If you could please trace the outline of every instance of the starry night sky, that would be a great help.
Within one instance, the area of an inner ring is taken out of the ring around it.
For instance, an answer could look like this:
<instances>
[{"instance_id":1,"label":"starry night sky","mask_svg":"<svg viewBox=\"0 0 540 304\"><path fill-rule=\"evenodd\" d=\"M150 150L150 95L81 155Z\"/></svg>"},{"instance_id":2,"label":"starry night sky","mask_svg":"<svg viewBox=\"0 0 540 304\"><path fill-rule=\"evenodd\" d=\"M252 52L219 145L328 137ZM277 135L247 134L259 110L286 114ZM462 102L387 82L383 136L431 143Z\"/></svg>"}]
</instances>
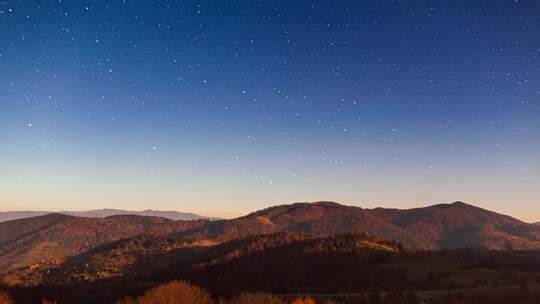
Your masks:
<instances>
[{"instance_id":1,"label":"starry night sky","mask_svg":"<svg viewBox=\"0 0 540 304\"><path fill-rule=\"evenodd\" d=\"M222 215L235 215L272 205L297 201L332 200L364 207L384 206L402 208L461 200L528 220L540 219L540 33L540 1L205 1L0 1L0 209L76 210L97 208L172 209Z\"/></svg>"}]
</instances>

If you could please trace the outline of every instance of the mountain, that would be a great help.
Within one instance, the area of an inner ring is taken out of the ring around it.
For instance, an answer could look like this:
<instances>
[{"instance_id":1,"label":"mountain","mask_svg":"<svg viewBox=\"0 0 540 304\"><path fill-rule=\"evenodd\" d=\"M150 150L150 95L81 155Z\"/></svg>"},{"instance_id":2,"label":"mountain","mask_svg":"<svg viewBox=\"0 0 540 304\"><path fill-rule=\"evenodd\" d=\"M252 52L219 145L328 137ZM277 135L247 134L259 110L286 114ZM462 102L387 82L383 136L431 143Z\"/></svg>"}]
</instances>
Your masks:
<instances>
[{"instance_id":1,"label":"mountain","mask_svg":"<svg viewBox=\"0 0 540 304\"><path fill-rule=\"evenodd\" d=\"M35 269L55 267L64 261L68 257L79 254L97 246L132 237L144 233L154 236L166 235L204 225L207 221L203 220L191 221L177 221L156 217L146 217L134 215L119 215L103 218L87 218L77 217L61 214L50 214L48 215L0 223L0 274L19 268L26 269Z\"/></svg>"},{"instance_id":2,"label":"mountain","mask_svg":"<svg viewBox=\"0 0 540 304\"><path fill-rule=\"evenodd\" d=\"M52 213L50 212L30 211L10 211L8 212L0 212L0 223L4 222L9 221L27 218L41 216Z\"/></svg>"},{"instance_id":3,"label":"mountain","mask_svg":"<svg viewBox=\"0 0 540 304\"><path fill-rule=\"evenodd\" d=\"M505 250L540 249L540 227L531 225L510 217L459 202L451 204L441 204L428 207L404 210L379 208L375 209L367 209L351 206L346 206L331 202L317 202L315 203L298 203L273 207L252 213L246 216L231 220L215 221L195 229L181 233L179 235L219 241L227 241L249 235L282 232L299 232L314 236L321 237L350 232L362 232L378 238L400 242L409 249L474 248Z\"/></svg>"},{"instance_id":4,"label":"mountain","mask_svg":"<svg viewBox=\"0 0 540 304\"><path fill-rule=\"evenodd\" d=\"M134 211L130 211L115 209L95 209L97 210L81 211L65 211L59 212L37 211L24 211L0 212L0 223L8 221L33 217L47 215L47 214L56 213L80 217L103 218L116 215L129 215L150 216L166 218L173 220L188 220L209 219L211 218L191 213L186 213L174 211L162 211L154 210Z\"/></svg>"},{"instance_id":5,"label":"mountain","mask_svg":"<svg viewBox=\"0 0 540 304\"><path fill-rule=\"evenodd\" d=\"M374 215L415 235L435 243L441 248L475 248L499 250L515 250L540 249L540 228L505 215L500 214L460 202L456 202L452 204L441 204L428 207L404 210L379 208L369 211Z\"/></svg>"},{"instance_id":6,"label":"mountain","mask_svg":"<svg viewBox=\"0 0 540 304\"><path fill-rule=\"evenodd\" d=\"M170 238L151 238L145 235L141 235L128 239L115 242L109 245L100 246L88 252L71 258L59 267L51 272L46 280L48 284L53 285L82 282L91 282L108 278L123 277L130 277L134 273L141 275L155 274L162 275L171 269L187 267L198 268L227 263L238 258L257 254L285 247L288 255L295 254L330 252L372 251L391 252L399 252L401 248L398 243L389 242L372 238L364 234L347 234L320 238L316 238L299 233L278 233L272 234L250 236L223 243L206 246L200 243L188 246L184 243L171 241Z\"/></svg>"},{"instance_id":7,"label":"mountain","mask_svg":"<svg viewBox=\"0 0 540 304\"><path fill-rule=\"evenodd\" d=\"M465 249L516 250L540 250L540 226L532 225L507 216L459 202L405 210L380 208L368 209L329 202L314 202L275 206L231 220L217 220L175 221L163 218L133 215L119 215L102 218L89 218L60 214L54 214L0 223L0 269L1 281L11 284L37 284L59 269L73 271L74 275L69 279L100 280L126 274L138 268L137 273L154 272L158 269L167 269L185 260L193 261L212 248L222 248L220 244L234 244L235 241L262 235L285 234L300 235L304 238L325 238L348 233L357 233L381 242L397 243L406 252L421 250ZM230 254L235 256L241 246L236 244Z\"/></svg>"},{"instance_id":8,"label":"mountain","mask_svg":"<svg viewBox=\"0 0 540 304\"><path fill-rule=\"evenodd\" d=\"M44 275L45 285L53 289L48 292L48 298L56 299L61 303L110 303L114 300L129 295L137 295L159 283L180 279L205 287L215 295L228 296L248 291L260 291L283 295L310 294L336 296L359 297L376 289L386 292L419 291L429 297L439 297L447 300L439 303L526 303L518 301L486 301L476 298L472 301L460 302L448 302L448 295L457 293L465 295L483 290L491 294L506 294L510 291L521 292L519 283L540 281L540 253L531 251L493 251L471 250L429 251L403 251L399 244L376 239L363 234L353 233L317 238L298 233L276 233L263 235L255 235L209 246L189 246L185 243L173 249L174 241L166 237L153 238L143 235L101 246L75 257ZM20 295L31 296L43 289L18 290ZM397 300L383 303L426 303ZM340 301L336 303L367 303L358 298L358 301ZM42 295L33 302L40 303Z\"/></svg>"},{"instance_id":9,"label":"mountain","mask_svg":"<svg viewBox=\"0 0 540 304\"><path fill-rule=\"evenodd\" d=\"M536 225L540 226L540 222L536 222L531 224Z\"/></svg>"},{"instance_id":10,"label":"mountain","mask_svg":"<svg viewBox=\"0 0 540 304\"><path fill-rule=\"evenodd\" d=\"M475 285L493 286L494 284L507 285L516 285L515 278L505 278L504 273L510 271L534 274L535 279L540 279L540 256L539 252L519 251L488 251L466 250L402 252L399 246L354 233L321 238L302 238L280 234L244 240L234 241L220 245L208 251L206 261L180 271L175 275L205 286L218 293L239 293L249 289L279 294L317 293L315 294L351 293L381 289L386 291L405 290L443 290L443 295L447 295L449 289L469 288ZM386 301L383 303L407 303L402 301ZM489 303L479 300L470 303ZM532 276L525 279L533 283ZM214 251L223 251L215 256ZM346 303L366 303L350 301ZM499 303L513 303L505 301Z\"/></svg>"},{"instance_id":11,"label":"mountain","mask_svg":"<svg viewBox=\"0 0 540 304\"><path fill-rule=\"evenodd\" d=\"M358 207L346 206L331 202L317 202L315 203L298 203L273 207L252 213L246 216L230 220L214 221L205 225L178 235L182 237L192 237L223 242L251 235L276 233L277 232L298 232L317 237L322 237L351 232L362 232L382 239L399 241L409 248L435 249L436 245L428 240L410 233L405 230L375 216L369 210Z\"/></svg>"},{"instance_id":12,"label":"mountain","mask_svg":"<svg viewBox=\"0 0 540 304\"><path fill-rule=\"evenodd\" d=\"M191 220L210 219L207 217L191 213L187 213L174 211L144 210L145 211L130 211L114 209L100 209L98 210L85 211L77 212L66 212L66 214L82 217L95 217L99 218L108 217L116 215L132 215L145 216L160 217L169 219L174 220Z\"/></svg>"}]
</instances>

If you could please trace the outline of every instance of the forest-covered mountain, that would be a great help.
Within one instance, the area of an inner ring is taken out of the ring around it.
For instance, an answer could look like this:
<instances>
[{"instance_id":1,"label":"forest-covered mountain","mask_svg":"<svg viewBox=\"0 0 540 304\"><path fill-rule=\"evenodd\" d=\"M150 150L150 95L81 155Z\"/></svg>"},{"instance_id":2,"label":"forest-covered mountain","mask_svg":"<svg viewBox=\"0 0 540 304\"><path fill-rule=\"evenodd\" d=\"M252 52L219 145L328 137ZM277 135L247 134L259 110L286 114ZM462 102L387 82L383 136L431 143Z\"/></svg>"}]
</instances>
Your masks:
<instances>
[{"instance_id":1,"label":"forest-covered mountain","mask_svg":"<svg viewBox=\"0 0 540 304\"><path fill-rule=\"evenodd\" d=\"M55 267L64 261L68 257L82 253L97 246L145 233L156 236L166 235L206 224L206 220L190 221L177 221L156 217L146 217L131 215L122 215L103 218L88 218L76 217L60 214L50 214L48 215L20 220L0 223L0 274L16 269L35 269Z\"/></svg>"},{"instance_id":2,"label":"forest-covered mountain","mask_svg":"<svg viewBox=\"0 0 540 304\"><path fill-rule=\"evenodd\" d=\"M0 282L12 288L41 288L72 300L74 296L69 289L94 295L106 290L110 291L99 295L99 301L141 292L150 285L169 280L187 279L221 294L227 294L249 290L261 290L274 293L307 292L364 292L367 288L402 289L406 287L418 289L471 288L481 276L491 284L517 284L530 274L540 282L534 273L540 271L540 227L503 215L459 202L406 210L378 208L368 209L329 202L315 202L275 206L231 220L208 220L178 221L157 217L122 215L100 218L77 217L61 214L54 214L0 223ZM484 268L493 271L489 276L482 274ZM287 280L278 274L288 271ZM502 277L493 282L488 276Z\"/></svg>"},{"instance_id":3,"label":"forest-covered mountain","mask_svg":"<svg viewBox=\"0 0 540 304\"><path fill-rule=\"evenodd\" d=\"M505 250L540 249L540 228L510 217L460 202L406 210L377 208L378 209L365 209L358 207L346 206L331 202L318 202L316 203L299 203L268 208L236 219L211 222L196 229L185 231L181 235L221 241L225 241L249 235L279 232L300 232L315 236L326 236L348 232L361 232L384 239L398 241L405 247L413 249L474 248Z\"/></svg>"},{"instance_id":4,"label":"forest-covered mountain","mask_svg":"<svg viewBox=\"0 0 540 304\"><path fill-rule=\"evenodd\" d=\"M432 251L406 251L397 243L382 240L358 233L349 233L326 237L312 237L297 233L275 233L250 236L218 244L185 244L175 247L174 242L162 237L139 236L99 247L69 260L55 269L41 271L43 281L37 286L11 286L9 291L25 303L40 303L41 298L55 299L62 303L108 303L126 296L138 296L148 289L161 283L182 279L204 287L217 297L230 297L246 292L263 292L289 297L308 295L341 300L333 303L383 303L362 300L375 292L387 296L402 293L414 294L416 301L384 303L425 303L428 298L431 303L519 303L515 299L527 297L530 292L539 288L540 276L540 253L536 251L444 250ZM498 301L492 301L485 295L494 296ZM467 302L457 300L468 298ZM432 299L442 299L437 302Z\"/></svg>"}]
</instances>

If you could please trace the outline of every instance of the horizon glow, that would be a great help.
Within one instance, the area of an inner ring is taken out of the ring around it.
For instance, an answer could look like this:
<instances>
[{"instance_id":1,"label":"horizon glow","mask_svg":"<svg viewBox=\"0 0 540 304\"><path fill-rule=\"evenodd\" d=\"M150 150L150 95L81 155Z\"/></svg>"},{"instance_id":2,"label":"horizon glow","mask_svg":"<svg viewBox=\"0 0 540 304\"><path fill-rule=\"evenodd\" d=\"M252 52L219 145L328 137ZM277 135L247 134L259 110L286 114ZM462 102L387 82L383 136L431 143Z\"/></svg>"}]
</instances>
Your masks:
<instances>
[{"instance_id":1,"label":"horizon glow","mask_svg":"<svg viewBox=\"0 0 540 304\"><path fill-rule=\"evenodd\" d=\"M53 1L0 2L0 210L82 210L108 208L132 210L154 209L236 216L277 204L326 200L368 208L378 207L407 208L462 201L531 222L540 220L540 27L538 20L539 2L494 1L487 3L431 3L426 1L376 2L276 1L244 3L123 1L105 2Z\"/></svg>"}]
</instances>

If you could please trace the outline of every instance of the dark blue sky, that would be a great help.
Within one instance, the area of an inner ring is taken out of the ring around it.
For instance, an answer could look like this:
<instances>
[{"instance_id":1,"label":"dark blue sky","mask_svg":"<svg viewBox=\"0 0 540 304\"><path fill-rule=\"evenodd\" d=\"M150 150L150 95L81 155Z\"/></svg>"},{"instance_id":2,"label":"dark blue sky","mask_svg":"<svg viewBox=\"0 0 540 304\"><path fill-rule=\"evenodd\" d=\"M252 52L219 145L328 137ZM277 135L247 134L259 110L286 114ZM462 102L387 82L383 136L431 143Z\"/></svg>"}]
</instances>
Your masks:
<instances>
[{"instance_id":1,"label":"dark blue sky","mask_svg":"<svg viewBox=\"0 0 540 304\"><path fill-rule=\"evenodd\" d=\"M539 198L540 164L540 3L536 1L242 1L244 2L123 1L0 1L0 209L86 209L103 207L173 209L194 211L239 213L277 203L327 199L369 207L380 205L406 207L457 200L463 200L530 220L540 218Z\"/></svg>"}]
</instances>

